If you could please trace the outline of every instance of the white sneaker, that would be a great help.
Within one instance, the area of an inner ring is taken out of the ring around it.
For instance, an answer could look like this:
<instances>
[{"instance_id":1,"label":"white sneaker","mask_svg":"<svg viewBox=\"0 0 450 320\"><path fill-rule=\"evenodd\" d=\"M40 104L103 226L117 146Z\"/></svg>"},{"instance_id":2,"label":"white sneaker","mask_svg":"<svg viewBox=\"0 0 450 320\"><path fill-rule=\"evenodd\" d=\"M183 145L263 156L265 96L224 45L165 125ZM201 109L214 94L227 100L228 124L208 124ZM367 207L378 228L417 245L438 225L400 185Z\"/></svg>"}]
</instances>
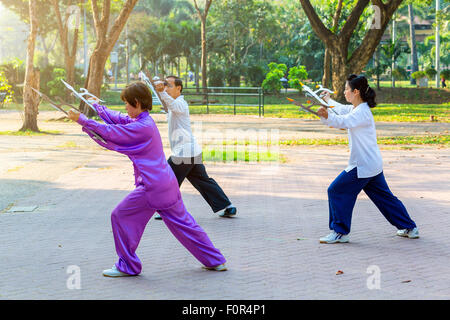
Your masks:
<instances>
[{"instance_id":1,"label":"white sneaker","mask_svg":"<svg viewBox=\"0 0 450 320\"><path fill-rule=\"evenodd\" d=\"M225 263L214 267L209 267L203 266L202 268L207 270L218 271L227 271L227 267L226 267Z\"/></svg>"},{"instance_id":2,"label":"white sneaker","mask_svg":"<svg viewBox=\"0 0 450 320\"><path fill-rule=\"evenodd\" d=\"M402 229L397 231L397 236L406 237L413 239L419 238L419 232L417 227L416 227L412 229Z\"/></svg>"},{"instance_id":3,"label":"white sneaker","mask_svg":"<svg viewBox=\"0 0 450 320\"><path fill-rule=\"evenodd\" d=\"M110 269L105 270L103 271L103 275L106 277L121 277L132 276L134 275L127 274L122 272L117 269L115 265L112 265L114 266Z\"/></svg>"},{"instance_id":4,"label":"white sneaker","mask_svg":"<svg viewBox=\"0 0 450 320\"><path fill-rule=\"evenodd\" d=\"M333 230L330 234L325 237L320 238L320 243L326 243L330 244L335 243L345 243L349 242L349 235L344 235L340 233L338 233Z\"/></svg>"}]
</instances>

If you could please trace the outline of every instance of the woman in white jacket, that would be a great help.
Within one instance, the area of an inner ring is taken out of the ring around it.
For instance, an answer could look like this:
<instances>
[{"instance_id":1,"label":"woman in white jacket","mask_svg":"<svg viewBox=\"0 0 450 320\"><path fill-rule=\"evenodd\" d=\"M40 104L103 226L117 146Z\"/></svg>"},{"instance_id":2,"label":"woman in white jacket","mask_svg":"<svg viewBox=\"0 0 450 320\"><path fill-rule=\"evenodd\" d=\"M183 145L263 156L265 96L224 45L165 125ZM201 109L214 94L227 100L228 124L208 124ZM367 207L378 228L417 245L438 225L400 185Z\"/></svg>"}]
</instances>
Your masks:
<instances>
[{"instance_id":1,"label":"woman in white jacket","mask_svg":"<svg viewBox=\"0 0 450 320\"><path fill-rule=\"evenodd\" d=\"M389 189L383 174L382 158L378 147L374 119L370 109L376 106L375 98L377 93L369 87L367 79L363 76L351 75L347 80L344 93L347 101L352 105L343 105L329 98L329 94L323 98L333 106L333 112L329 112L323 107L317 110L322 122L332 127L346 129L348 130L350 153L350 159L347 167L331 184L328 189L329 207L329 227L332 232L327 236L319 239L321 243L341 243L349 241L352 212L358 195L363 189L388 221L398 229L397 235L410 238L419 238L418 229L400 200L395 197Z\"/></svg>"}]
</instances>

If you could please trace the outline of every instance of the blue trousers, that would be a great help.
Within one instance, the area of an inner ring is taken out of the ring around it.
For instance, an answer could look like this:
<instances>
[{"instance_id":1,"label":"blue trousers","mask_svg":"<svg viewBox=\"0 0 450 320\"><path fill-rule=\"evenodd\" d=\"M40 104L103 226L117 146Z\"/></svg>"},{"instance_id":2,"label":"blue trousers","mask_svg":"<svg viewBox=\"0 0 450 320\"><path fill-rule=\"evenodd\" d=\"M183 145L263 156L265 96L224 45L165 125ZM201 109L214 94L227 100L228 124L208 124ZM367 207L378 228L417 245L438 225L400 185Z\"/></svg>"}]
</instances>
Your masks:
<instances>
[{"instance_id":1,"label":"blue trousers","mask_svg":"<svg viewBox=\"0 0 450 320\"><path fill-rule=\"evenodd\" d=\"M358 195L362 189L390 223L398 229L411 229L417 226L409 215L406 209L400 200L392 194L386 182L383 172L373 177L367 178L357 178L357 167L348 172L344 171L331 183L328 189L329 209L329 228L339 233L344 234L350 233L352 213Z\"/></svg>"}]
</instances>

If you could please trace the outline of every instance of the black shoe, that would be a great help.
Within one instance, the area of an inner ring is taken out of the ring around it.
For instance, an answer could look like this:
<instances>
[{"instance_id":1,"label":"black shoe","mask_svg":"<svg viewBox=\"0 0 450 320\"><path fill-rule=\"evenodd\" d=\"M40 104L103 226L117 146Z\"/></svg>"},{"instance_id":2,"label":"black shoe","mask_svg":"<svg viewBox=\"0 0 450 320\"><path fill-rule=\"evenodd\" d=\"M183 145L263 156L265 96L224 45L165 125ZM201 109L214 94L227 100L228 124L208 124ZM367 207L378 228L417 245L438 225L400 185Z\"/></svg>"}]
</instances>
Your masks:
<instances>
[{"instance_id":1,"label":"black shoe","mask_svg":"<svg viewBox=\"0 0 450 320\"><path fill-rule=\"evenodd\" d=\"M222 217L231 217L236 215L237 211L238 210L234 207L230 207L226 208L223 212L219 214Z\"/></svg>"}]
</instances>

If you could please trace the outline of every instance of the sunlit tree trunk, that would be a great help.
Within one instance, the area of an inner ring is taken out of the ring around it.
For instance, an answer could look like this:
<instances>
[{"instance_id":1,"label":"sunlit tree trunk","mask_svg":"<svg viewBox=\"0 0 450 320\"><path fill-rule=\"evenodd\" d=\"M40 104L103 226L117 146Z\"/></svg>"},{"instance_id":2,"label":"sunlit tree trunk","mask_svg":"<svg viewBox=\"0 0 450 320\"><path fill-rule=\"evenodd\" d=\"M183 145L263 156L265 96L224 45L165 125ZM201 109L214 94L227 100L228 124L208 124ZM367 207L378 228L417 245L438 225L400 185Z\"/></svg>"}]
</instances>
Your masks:
<instances>
[{"instance_id":1,"label":"sunlit tree trunk","mask_svg":"<svg viewBox=\"0 0 450 320\"><path fill-rule=\"evenodd\" d=\"M33 62L34 58L35 45L38 25L38 18L36 12L36 0L30 0L29 3L30 30L30 34L28 38L27 53L26 63L25 80L23 93L24 113L24 122L20 131L30 130L36 132L40 132L37 123L38 108L39 102L39 97L31 88L39 89L40 81L40 74L38 69L34 68Z\"/></svg>"}]
</instances>

